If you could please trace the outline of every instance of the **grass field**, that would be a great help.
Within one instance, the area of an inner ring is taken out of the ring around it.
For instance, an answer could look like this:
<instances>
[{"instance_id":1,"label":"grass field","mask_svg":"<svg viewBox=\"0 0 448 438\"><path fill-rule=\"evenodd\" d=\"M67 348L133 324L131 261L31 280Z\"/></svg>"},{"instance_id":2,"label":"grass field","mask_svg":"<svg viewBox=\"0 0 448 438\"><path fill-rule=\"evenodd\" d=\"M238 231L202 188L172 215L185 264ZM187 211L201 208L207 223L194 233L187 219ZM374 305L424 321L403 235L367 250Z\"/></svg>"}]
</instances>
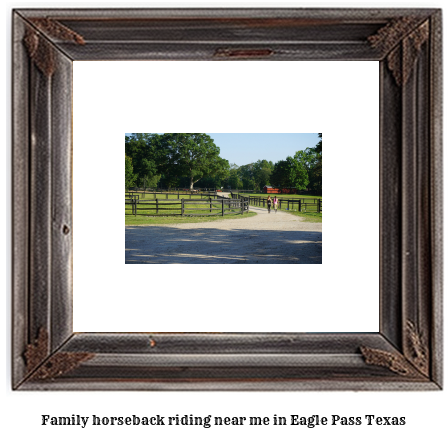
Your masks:
<instances>
[{"instance_id":1,"label":"grass field","mask_svg":"<svg viewBox=\"0 0 448 438\"><path fill-rule=\"evenodd\" d=\"M293 214L300 217L304 218L306 222L322 223L322 213L312 212L300 212L293 210L295 211L286 211L286 213Z\"/></svg>"},{"instance_id":2,"label":"grass field","mask_svg":"<svg viewBox=\"0 0 448 438\"><path fill-rule=\"evenodd\" d=\"M157 195L158 205L156 205L153 195L146 194L145 199L140 195L140 202L138 205L138 216L132 215L132 204L125 204L125 225L164 224L189 223L195 223L208 222L233 218L243 218L255 215L255 213L250 213L240 214L240 208L230 208L225 204L225 215L221 216L222 208L222 204L212 199L211 202L212 211L210 213L210 202L206 197L192 196L190 201L190 195L179 195L179 199L185 199L184 208L185 206L184 217L180 216L181 210L177 195ZM188 216L192 214L201 214L210 215L202 217L196 216L194 217ZM168 216L166 215L179 215L177 216Z\"/></svg>"},{"instance_id":3,"label":"grass field","mask_svg":"<svg viewBox=\"0 0 448 438\"><path fill-rule=\"evenodd\" d=\"M210 213L209 208L210 203L196 203L188 201L184 205L194 209L188 209L184 217L178 216L166 217L163 213L179 214L180 216L181 211L179 207L174 205L165 205L171 200L178 200L178 194L169 194L168 197L164 194L158 194L159 204L160 209L157 216L131 215L132 209L130 204L125 205L125 225L164 224L191 223L211 222L211 221L249 217L255 215L252 211L241 216L239 208L230 210L226 207L226 212L231 211L235 214L200 217L188 217L188 213L198 214L199 213ZM301 217L308 222L322 222L322 213L317 213L313 207L312 211L306 211L298 212L297 205L292 205L290 210L287 210L287 203L283 203L281 211ZM272 200L274 196L280 199L303 199L304 201L314 199L322 199L322 196L280 194L279 195L271 195ZM155 197L153 194L146 193L145 197L140 196L140 200L145 201L153 201ZM212 201L212 206L218 209L211 212L213 213L219 213L222 204ZM267 194L251 194L239 193L244 196L258 196L267 200ZM190 195L179 193L179 199L185 199L190 200ZM201 200L201 196L192 196L191 200ZM147 210L149 214L156 214L156 210ZM204 201L208 198L204 195L202 199ZM206 210L194 210L198 208L202 208ZM170 210L163 210L163 208L170 208ZM150 208L155 208L155 205L151 205Z\"/></svg>"},{"instance_id":4,"label":"grass field","mask_svg":"<svg viewBox=\"0 0 448 438\"><path fill-rule=\"evenodd\" d=\"M179 216L167 217L160 216L160 217L137 216L127 215L125 217L125 225L171 225L187 223L198 223L211 222L223 220L234 219L242 219L254 216L257 214L254 212L250 212L243 215L239 214L231 215L220 216L198 217L183 217Z\"/></svg>"}]
</instances>

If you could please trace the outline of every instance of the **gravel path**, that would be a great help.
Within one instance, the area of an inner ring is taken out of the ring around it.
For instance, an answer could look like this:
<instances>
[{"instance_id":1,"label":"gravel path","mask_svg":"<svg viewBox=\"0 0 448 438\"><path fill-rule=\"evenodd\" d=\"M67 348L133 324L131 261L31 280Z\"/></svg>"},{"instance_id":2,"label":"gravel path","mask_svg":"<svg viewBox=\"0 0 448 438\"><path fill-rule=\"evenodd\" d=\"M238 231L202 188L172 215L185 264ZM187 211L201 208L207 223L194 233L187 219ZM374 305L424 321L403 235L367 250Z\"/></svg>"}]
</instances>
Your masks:
<instances>
[{"instance_id":1,"label":"gravel path","mask_svg":"<svg viewBox=\"0 0 448 438\"><path fill-rule=\"evenodd\" d=\"M249 264L260 263L276 263L285 264L289 263L318 264L322 263L322 223L305 222L297 216L279 211L268 214L267 210L251 206L250 210L258 213L254 217L238 219L229 219L207 223L190 223L175 225L125 226L126 240L125 264L168 263L245 263Z\"/></svg>"}]
</instances>

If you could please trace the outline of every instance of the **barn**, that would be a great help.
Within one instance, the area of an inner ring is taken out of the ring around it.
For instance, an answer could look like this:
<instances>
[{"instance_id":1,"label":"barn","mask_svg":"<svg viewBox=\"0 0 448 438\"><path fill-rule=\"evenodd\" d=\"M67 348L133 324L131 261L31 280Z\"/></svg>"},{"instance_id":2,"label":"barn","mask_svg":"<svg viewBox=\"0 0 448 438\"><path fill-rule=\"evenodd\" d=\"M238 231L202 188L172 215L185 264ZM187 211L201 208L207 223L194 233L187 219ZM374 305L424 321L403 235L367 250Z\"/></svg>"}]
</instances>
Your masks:
<instances>
[{"instance_id":1,"label":"barn","mask_svg":"<svg viewBox=\"0 0 448 438\"><path fill-rule=\"evenodd\" d=\"M295 188L273 188L275 187L265 185L263 188L263 193L270 194L293 194L297 193L297 189Z\"/></svg>"},{"instance_id":2,"label":"barn","mask_svg":"<svg viewBox=\"0 0 448 438\"><path fill-rule=\"evenodd\" d=\"M263 193L268 193L266 194L275 193L281 193L281 190L277 188L273 188L275 187L265 185L263 188Z\"/></svg>"}]
</instances>

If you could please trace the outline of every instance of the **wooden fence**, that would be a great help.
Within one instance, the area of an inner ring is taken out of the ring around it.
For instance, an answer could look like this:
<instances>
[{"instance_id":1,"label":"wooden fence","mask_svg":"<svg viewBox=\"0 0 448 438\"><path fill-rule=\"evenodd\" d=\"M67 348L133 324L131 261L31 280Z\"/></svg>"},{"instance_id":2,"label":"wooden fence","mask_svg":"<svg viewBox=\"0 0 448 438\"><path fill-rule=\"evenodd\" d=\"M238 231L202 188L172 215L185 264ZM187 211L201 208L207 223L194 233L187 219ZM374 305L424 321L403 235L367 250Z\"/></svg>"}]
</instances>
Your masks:
<instances>
[{"instance_id":1,"label":"wooden fence","mask_svg":"<svg viewBox=\"0 0 448 438\"><path fill-rule=\"evenodd\" d=\"M129 198L125 197L125 215L166 216L223 216L229 214L243 214L249 211L249 202L248 198L242 197L240 199L224 198L219 198L215 199L210 197L206 200L194 199L162 199L144 200L131 197Z\"/></svg>"},{"instance_id":2,"label":"wooden fence","mask_svg":"<svg viewBox=\"0 0 448 438\"><path fill-rule=\"evenodd\" d=\"M320 198L277 198L279 200L279 204L278 208L285 210L296 210L300 212L313 212L322 213L322 199ZM254 206L261 207L267 207L267 197L249 196L249 204ZM241 195L232 193L232 198L237 198ZM273 209L273 202L270 207ZM271 196L271 200L273 199Z\"/></svg>"},{"instance_id":3,"label":"wooden fence","mask_svg":"<svg viewBox=\"0 0 448 438\"><path fill-rule=\"evenodd\" d=\"M195 197L206 198L211 197L216 198L220 192L208 192L186 191L157 191L147 191L141 190L137 191L133 190L125 191L125 197L130 198L133 196L137 196L141 199L161 199L163 195L167 199L173 196L177 196L177 199L181 199L181 197L189 196L189 199L193 199Z\"/></svg>"}]
</instances>

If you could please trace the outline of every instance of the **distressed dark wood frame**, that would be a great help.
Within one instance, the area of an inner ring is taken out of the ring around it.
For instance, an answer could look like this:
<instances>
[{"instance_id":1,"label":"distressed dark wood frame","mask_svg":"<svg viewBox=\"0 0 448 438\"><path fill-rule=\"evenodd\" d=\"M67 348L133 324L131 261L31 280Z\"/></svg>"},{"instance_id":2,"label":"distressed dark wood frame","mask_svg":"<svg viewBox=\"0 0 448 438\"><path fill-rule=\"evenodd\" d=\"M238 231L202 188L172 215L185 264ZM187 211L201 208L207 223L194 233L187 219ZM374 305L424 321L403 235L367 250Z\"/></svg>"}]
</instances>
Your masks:
<instances>
[{"instance_id":1,"label":"distressed dark wood frame","mask_svg":"<svg viewBox=\"0 0 448 438\"><path fill-rule=\"evenodd\" d=\"M12 387L24 390L118 390L429 390L442 388L442 61L441 10L432 9L226 9L62 10L13 10L13 360ZM261 59L268 61L297 60L379 60L380 93L380 333L72 333L72 60L182 59L223 61Z\"/></svg>"}]
</instances>

